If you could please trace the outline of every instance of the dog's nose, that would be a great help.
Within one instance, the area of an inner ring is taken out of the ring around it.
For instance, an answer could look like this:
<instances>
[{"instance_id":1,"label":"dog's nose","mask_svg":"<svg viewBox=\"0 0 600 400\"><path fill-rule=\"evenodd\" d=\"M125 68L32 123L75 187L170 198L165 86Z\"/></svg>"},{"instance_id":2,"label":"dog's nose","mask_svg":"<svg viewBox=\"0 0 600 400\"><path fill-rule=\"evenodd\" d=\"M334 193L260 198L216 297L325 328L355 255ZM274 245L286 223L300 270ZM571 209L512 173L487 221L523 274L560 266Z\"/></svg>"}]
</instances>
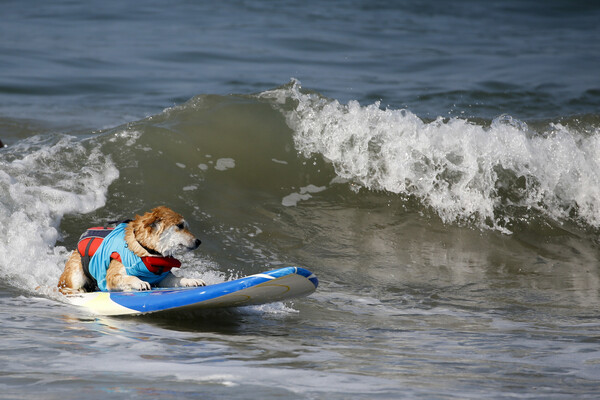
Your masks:
<instances>
[{"instance_id":1,"label":"dog's nose","mask_svg":"<svg viewBox=\"0 0 600 400\"><path fill-rule=\"evenodd\" d=\"M198 239L196 239L194 245L195 243L195 248L199 247L201 243L202 242Z\"/></svg>"}]
</instances>

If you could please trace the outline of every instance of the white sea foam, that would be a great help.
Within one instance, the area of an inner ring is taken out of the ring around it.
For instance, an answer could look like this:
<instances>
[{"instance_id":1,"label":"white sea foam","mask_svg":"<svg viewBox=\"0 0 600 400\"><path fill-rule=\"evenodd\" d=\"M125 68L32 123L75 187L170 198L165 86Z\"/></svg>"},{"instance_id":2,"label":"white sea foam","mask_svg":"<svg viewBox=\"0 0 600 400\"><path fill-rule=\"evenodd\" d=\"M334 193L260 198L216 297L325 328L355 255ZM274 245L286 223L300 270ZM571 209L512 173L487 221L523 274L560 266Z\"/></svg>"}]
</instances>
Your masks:
<instances>
[{"instance_id":1,"label":"white sea foam","mask_svg":"<svg viewBox=\"0 0 600 400\"><path fill-rule=\"evenodd\" d=\"M114 143L120 141L125 140L124 145L127 146L131 146L137 142L137 141L142 135L141 131L124 129L114 134L108 141ZM147 151L151 151L151 148L145 147L141 150Z\"/></svg>"},{"instance_id":2,"label":"white sea foam","mask_svg":"<svg viewBox=\"0 0 600 400\"><path fill-rule=\"evenodd\" d=\"M111 160L96 149L88 150L73 138L64 136L45 144L39 137L33 137L20 142L5 153L0 161L0 255L0 278L24 290L32 291L39 287L46 288L55 286L67 256L66 248L55 245L60 235L58 228L62 217L68 213L87 213L105 204L108 185L118 177L118 172Z\"/></svg>"},{"instance_id":3,"label":"white sea foam","mask_svg":"<svg viewBox=\"0 0 600 400\"><path fill-rule=\"evenodd\" d=\"M283 205L287 207L293 206L297 206L298 202L303 200L307 200L313 197L309 194L291 193L283 198L282 201L282 205Z\"/></svg>"},{"instance_id":4,"label":"white sea foam","mask_svg":"<svg viewBox=\"0 0 600 400\"><path fill-rule=\"evenodd\" d=\"M301 187L299 193L292 193L286 196L282 200L282 205L287 207L292 206L297 206L298 201L308 200L313 197L310 193L317 193L326 190L326 186L319 187L311 184L305 187Z\"/></svg>"},{"instance_id":5,"label":"white sea foam","mask_svg":"<svg viewBox=\"0 0 600 400\"><path fill-rule=\"evenodd\" d=\"M593 227L600 227L600 130L585 134L574 132L559 124L550 124L543 132L534 132L524 123L507 116L497 117L488 128L460 118L440 118L427 123L408 110L381 109L379 103L363 106L355 101L344 104L315 95L302 93L298 82L294 81L290 86L260 94L274 101L281 107L294 134L295 146L306 157L320 155L332 163L338 176L369 190L380 190L417 198L426 206L434 210L444 222L469 221L479 226L504 230L505 209L513 206L535 211L559 221L571 218ZM287 203L297 203L297 195Z\"/></svg>"},{"instance_id":6,"label":"white sea foam","mask_svg":"<svg viewBox=\"0 0 600 400\"><path fill-rule=\"evenodd\" d=\"M217 170L224 171L228 169L231 169L235 167L235 160L231 158L219 158L216 163L215 168Z\"/></svg>"}]
</instances>

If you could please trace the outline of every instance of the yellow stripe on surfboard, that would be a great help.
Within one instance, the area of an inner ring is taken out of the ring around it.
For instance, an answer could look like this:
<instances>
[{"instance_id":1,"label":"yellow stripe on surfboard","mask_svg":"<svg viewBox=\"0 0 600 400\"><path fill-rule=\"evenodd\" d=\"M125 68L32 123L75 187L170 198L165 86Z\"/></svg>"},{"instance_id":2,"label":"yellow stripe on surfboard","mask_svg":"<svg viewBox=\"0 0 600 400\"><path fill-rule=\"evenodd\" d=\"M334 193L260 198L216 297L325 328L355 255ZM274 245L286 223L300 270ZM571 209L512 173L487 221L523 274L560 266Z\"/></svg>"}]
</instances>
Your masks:
<instances>
[{"instance_id":1,"label":"yellow stripe on surfboard","mask_svg":"<svg viewBox=\"0 0 600 400\"><path fill-rule=\"evenodd\" d=\"M79 299L75 296L71 297L71 301L75 304L85 307L96 313L103 315L118 315L135 313L136 311L120 305L110 299L110 293L106 292L98 292L90 299L88 294L85 298L82 295Z\"/></svg>"}]
</instances>

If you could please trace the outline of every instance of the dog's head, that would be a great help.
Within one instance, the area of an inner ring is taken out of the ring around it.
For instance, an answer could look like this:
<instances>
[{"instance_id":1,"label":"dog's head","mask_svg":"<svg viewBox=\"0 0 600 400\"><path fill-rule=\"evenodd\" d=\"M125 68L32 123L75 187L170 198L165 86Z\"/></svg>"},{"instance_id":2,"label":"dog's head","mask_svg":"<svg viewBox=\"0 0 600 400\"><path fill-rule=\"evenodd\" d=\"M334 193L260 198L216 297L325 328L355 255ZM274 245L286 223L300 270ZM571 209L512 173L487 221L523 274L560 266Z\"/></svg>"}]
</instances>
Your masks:
<instances>
[{"instance_id":1,"label":"dog's head","mask_svg":"<svg viewBox=\"0 0 600 400\"><path fill-rule=\"evenodd\" d=\"M172 256L175 254L195 250L202 243L189 230L189 226L182 216L169 208L164 206L160 206L141 216L137 215L134 220L129 223L134 238L149 254L158 253L163 256ZM138 253L135 249L131 248L131 243L130 248L134 253Z\"/></svg>"}]
</instances>

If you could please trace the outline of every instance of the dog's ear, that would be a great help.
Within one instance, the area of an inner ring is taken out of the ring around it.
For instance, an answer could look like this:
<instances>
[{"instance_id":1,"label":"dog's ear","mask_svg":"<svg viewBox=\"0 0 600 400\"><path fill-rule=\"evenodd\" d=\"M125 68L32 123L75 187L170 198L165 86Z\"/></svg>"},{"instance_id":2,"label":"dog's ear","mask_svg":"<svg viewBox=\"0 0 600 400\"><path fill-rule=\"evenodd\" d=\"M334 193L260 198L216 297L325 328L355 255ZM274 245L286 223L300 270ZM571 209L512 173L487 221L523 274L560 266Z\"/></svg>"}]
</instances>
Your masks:
<instances>
[{"instance_id":1,"label":"dog's ear","mask_svg":"<svg viewBox=\"0 0 600 400\"><path fill-rule=\"evenodd\" d=\"M161 221L160 218L158 218L156 219L150 223L148 225L149 228L154 231L155 230L159 229L161 225Z\"/></svg>"},{"instance_id":2,"label":"dog's ear","mask_svg":"<svg viewBox=\"0 0 600 400\"><path fill-rule=\"evenodd\" d=\"M146 214L146 218L144 218L144 226L152 231L159 229L162 225L162 212L161 207L157 207L150 212Z\"/></svg>"}]
</instances>

